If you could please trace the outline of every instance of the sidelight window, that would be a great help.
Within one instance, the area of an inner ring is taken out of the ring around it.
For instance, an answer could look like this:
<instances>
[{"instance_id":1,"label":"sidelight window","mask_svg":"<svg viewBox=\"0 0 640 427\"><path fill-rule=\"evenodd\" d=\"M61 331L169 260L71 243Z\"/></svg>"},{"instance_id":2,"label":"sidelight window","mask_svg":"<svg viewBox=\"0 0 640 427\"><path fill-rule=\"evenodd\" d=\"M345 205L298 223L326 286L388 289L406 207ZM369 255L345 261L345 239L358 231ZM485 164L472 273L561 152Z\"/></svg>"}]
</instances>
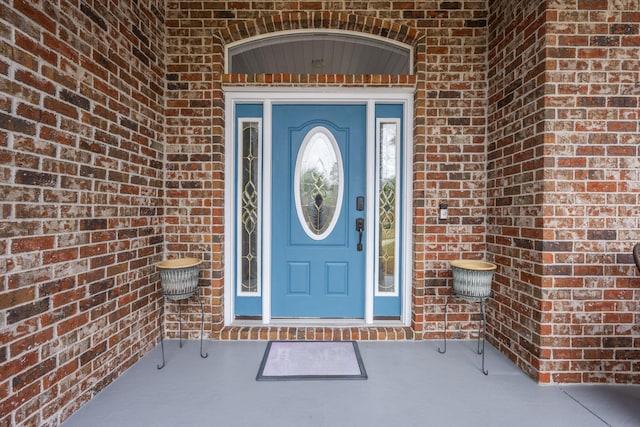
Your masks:
<instances>
[{"instance_id":1,"label":"sidelight window","mask_svg":"<svg viewBox=\"0 0 640 427\"><path fill-rule=\"evenodd\" d=\"M260 196L259 192L260 166L260 121L255 119L242 119L239 124L240 131L239 151L240 173L238 178L240 187L238 205L239 203L240 220L238 224L239 249L238 258L239 295L258 295L260 291L258 270L259 262L259 202Z\"/></svg>"},{"instance_id":2,"label":"sidelight window","mask_svg":"<svg viewBox=\"0 0 640 427\"><path fill-rule=\"evenodd\" d=\"M377 155L378 161L377 204L379 223L378 227L377 286L376 291L378 295L397 295L398 290L399 246L399 202L398 191L400 187L399 178L399 124L397 120L390 121L382 120L378 122L377 136L378 142L378 151Z\"/></svg>"}]
</instances>

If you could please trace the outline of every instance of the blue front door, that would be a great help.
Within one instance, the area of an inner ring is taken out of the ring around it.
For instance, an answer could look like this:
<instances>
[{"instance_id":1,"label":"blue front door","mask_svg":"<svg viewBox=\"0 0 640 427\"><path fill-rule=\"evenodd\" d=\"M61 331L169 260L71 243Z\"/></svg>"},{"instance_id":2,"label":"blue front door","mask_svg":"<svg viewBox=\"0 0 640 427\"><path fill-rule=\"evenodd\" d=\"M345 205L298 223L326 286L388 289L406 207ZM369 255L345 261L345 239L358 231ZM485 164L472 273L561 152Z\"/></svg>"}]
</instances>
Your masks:
<instances>
[{"instance_id":1,"label":"blue front door","mask_svg":"<svg viewBox=\"0 0 640 427\"><path fill-rule=\"evenodd\" d=\"M271 311L273 317L320 318L363 318L365 302L364 278L365 260L365 237L356 229L364 223L364 197L366 193L366 105L274 105L272 113L272 246Z\"/></svg>"}]
</instances>

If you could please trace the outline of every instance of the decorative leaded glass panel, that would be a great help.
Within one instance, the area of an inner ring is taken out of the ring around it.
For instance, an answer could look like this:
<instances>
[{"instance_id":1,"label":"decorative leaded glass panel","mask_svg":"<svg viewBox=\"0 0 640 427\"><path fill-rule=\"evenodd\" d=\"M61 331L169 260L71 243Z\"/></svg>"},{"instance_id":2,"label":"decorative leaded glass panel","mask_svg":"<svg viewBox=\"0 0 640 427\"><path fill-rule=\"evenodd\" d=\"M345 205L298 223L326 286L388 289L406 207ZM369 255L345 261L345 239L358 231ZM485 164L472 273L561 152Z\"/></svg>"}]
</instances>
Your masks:
<instances>
[{"instance_id":1,"label":"decorative leaded glass panel","mask_svg":"<svg viewBox=\"0 0 640 427\"><path fill-rule=\"evenodd\" d=\"M316 240L321 240L329 234L334 226L340 213L343 192L342 163L338 147L326 128L315 128L306 137L299 151L296 166L295 188L296 194L296 208L301 224L308 236Z\"/></svg>"},{"instance_id":2,"label":"decorative leaded glass panel","mask_svg":"<svg viewBox=\"0 0 640 427\"><path fill-rule=\"evenodd\" d=\"M398 243L396 202L397 198L397 171L398 127L396 123L380 123L379 134L379 180L378 184L379 226L378 271L378 293L396 293L396 247Z\"/></svg>"},{"instance_id":3,"label":"decorative leaded glass panel","mask_svg":"<svg viewBox=\"0 0 640 427\"><path fill-rule=\"evenodd\" d=\"M259 145L259 122L242 122L241 127L242 131L240 145L241 149L240 206L240 226L239 235L241 243L239 268L240 288L240 293L258 293L258 213Z\"/></svg>"}]
</instances>

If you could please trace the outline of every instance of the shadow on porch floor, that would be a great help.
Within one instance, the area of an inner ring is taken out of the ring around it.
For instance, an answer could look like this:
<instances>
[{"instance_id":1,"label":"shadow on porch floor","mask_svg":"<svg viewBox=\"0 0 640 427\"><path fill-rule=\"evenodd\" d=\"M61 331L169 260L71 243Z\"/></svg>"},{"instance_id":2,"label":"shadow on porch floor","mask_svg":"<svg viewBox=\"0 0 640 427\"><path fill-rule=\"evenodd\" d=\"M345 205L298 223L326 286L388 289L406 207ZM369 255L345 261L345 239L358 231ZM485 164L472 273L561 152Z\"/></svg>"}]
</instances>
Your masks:
<instances>
[{"instance_id":1,"label":"shadow on porch floor","mask_svg":"<svg viewBox=\"0 0 640 427\"><path fill-rule=\"evenodd\" d=\"M161 362L160 347L156 348L131 368L64 423L62 427L91 426L147 427L175 426L333 426L542 426L640 426L640 386L540 386L527 377L502 355L487 343L486 366L490 374L485 377L480 371L481 357L475 353L475 341L449 341L446 355L436 352L440 341L402 342L358 342L369 380L287 381L256 382L255 378L267 342L204 342L209 358L199 358L199 341L187 341L181 350L174 340L165 342L167 366L158 372L156 365Z\"/></svg>"}]
</instances>

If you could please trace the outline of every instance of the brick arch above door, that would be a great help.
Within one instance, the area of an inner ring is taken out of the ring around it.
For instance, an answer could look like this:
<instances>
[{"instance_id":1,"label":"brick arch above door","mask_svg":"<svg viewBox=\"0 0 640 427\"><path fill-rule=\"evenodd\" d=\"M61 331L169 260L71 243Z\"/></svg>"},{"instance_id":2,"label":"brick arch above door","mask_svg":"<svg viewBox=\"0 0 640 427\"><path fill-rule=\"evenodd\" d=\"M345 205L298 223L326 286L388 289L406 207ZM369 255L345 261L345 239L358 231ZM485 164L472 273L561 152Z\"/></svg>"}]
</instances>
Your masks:
<instances>
[{"instance_id":1,"label":"brick arch above door","mask_svg":"<svg viewBox=\"0 0 640 427\"><path fill-rule=\"evenodd\" d=\"M369 16L337 12L317 11L309 12L282 12L256 19L240 22L218 31L214 36L221 49L219 53L222 60L225 45L256 36L284 31L295 30L320 29L325 30L341 30L382 37L414 47L414 74L420 73L421 64L424 64L424 58L419 58L418 55L424 55L424 49L419 48L424 44L425 36L422 31L408 25ZM222 74L224 67L224 60L215 64ZM410 79L408 83L415 82L415 79Z\"/></svg>"}]
</instances>

